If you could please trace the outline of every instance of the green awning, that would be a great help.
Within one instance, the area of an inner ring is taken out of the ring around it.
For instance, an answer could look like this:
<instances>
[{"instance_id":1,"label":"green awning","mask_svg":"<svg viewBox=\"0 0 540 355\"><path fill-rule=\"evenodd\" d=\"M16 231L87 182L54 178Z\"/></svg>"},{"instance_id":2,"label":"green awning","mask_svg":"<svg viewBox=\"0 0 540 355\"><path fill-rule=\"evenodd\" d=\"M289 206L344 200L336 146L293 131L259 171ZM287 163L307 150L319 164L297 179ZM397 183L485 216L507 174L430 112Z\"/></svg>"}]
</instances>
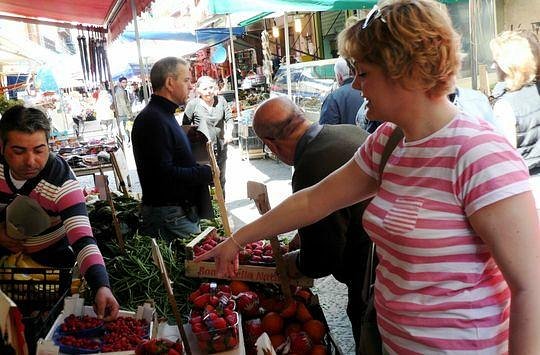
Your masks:
<instances>
[{"instance_id":1,"label":"green awning","mask_svg":"<svg viewBox=\"0 0 540 355\"><path fill-rule=\"evenodd\" d=\"M238 26L243 27L248 26L264 18L273 13L274 12L262 12L252 17L238 23Z\"/></svg>"},{"instance_id":2,"label":"green awning","mask_svg":"<svg viewBox=\"0 0 540 355\"><path fill-rule=\"evenodd\" d=\"M208 0L210 14L222 14L244 12L250 11L271 12L281 12L285 11L290 12L298 11L309 12L324 11L347 10L369 8L378 2L377 0L248 0Z\"/></svg>"},{"instance_id":3,"label":"green awning","mask_svg":"<svg viewBox=\"0 0 540 355\"><path fill-rule=\"evenodd\" d=\"M372 8L379 0L247 0L208 0L209 12L212 14L226 14L244 12L261 12L256 16L248 19L239 24L241 26L246 26L268 15L273 12L294 12L299 11L306 12L329 11L365 9ZM438 0L444 3L452 3L469 0Z\"/></svg>"}]
</instances>

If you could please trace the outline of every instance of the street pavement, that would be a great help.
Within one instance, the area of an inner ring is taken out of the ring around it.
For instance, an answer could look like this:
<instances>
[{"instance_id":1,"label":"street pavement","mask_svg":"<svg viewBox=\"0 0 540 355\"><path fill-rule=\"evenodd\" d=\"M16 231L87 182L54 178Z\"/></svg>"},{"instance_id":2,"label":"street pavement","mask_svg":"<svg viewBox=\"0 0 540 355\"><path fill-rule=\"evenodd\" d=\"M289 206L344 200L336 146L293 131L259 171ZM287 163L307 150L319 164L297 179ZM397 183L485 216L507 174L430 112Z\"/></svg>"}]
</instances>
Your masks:
<instances>
[{"instance_id":1,"label":"street pavement","mask_svg":"<svg viewBox=\"0 0 540 355\"><path fill-rule=\"evenodd\" d=\"M242 152L237 145L230 144L228 152L225 189L226 203L232 230L235 230L259 217L258 211L253 201L247 198L247 181L253 181L264 183L267 187L270 205L275 206L291 194L291 182L292 168L271 158L261 159L249 159ZM346 314L347 288L331 276L315 280L314 293L318 296L332 335L343 354L354 354L354 342L349 321ZM130 176L132 193L140 195L141 189L137 175L131 147L126 147L126 158ZM98 128L95 124L87 128L87 135L99 135ZM90 177L83 177L79 179L83 185L92 186L92 181ZM292 236L293 232L287 236ZM112 175L109 179L113 179Z\"/></svg>"}]
</instances>

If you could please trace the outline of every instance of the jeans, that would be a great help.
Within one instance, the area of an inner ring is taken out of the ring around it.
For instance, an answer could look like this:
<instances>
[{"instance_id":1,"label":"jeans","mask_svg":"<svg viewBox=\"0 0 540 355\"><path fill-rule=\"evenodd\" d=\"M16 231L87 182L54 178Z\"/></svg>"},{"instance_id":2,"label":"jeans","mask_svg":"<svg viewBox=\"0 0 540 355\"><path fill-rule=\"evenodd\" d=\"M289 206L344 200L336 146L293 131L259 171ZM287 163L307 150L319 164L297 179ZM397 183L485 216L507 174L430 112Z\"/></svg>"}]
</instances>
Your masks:
<instances>
[{"instance_id":1,"label":"jeans","mask_svg":"<svg viewBox=\"0 0 540 355\"><path fill-rule=\"evenodd\" d=\"M140 233L146 235L153 237L160 237L169 242L175 239L188 237L192 234L198 234L201 232L198 217L192 218L194 217L189 218L181 207L177 206L162 206L158 207L143 205L142 208L142 227Z\"/></svg>"},{"instance_id":2,"label":"jeans","mask_svg":"<svg viewBox=\"0 0 540 355\"><path fill-rule=\"evenodd\" d=\"M220 182L222 187L223 193L224 195L225 193L226 171L227 149L227 144L223 144L225 145L219 146L217 147L216 162L220 171Z\"/></svg>"}]
</instances>

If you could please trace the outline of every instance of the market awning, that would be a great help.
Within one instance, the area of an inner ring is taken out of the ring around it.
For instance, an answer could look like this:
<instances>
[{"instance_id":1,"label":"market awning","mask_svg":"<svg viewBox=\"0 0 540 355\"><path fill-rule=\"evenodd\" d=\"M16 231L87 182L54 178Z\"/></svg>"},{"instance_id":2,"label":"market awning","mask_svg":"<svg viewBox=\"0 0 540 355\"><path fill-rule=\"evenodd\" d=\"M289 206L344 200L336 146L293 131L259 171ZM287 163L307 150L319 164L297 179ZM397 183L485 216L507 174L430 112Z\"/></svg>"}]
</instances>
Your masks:
<instances>
[{"instance_id":1,"label":"market awning","mask_svg":"<svg viewBox=\"0 0 540 355\"><path fill-rule=\"evenodd\" d=\"M257 11L262 13L258 15L259 19L265 16L270 12L289 12L302 11L306 12L329 11L349 10L360 9L367 9L378 3L378 0L251 0L247 2L244 0L208 0L209 13L216 14L222 14L253 11ZM458 2L463 0L444 0L440 2L447 3ZM251 18L241 23L245 26L247 21L251 21ZM261 14L266 12L266 15Z\"/></svg>"},{"instance_id":2,"label":"market awning","mask_svg":"<svg viewBox=\"0 0 540 355\"><path fill-rule=\"evenodd\" d=\"M152 31L140 32L138 37L143 40L169 40L190 42L203 43L210 46L224 41L229 39L229 28L205 28L201 29L197 29L195 33L189 32ZM132 31L125 31L120 38L130 41L135 41L135 33ZM232 30L234 36L241 36L245 34L245 30L244 27L233 27Z\"/></svg>"},{"instance_id":3,"label":"market awning","mask_svg":"<svg viewBox=\"0 0 540 355\"><path fill-rule=\"evenodd\" d=\"M94 1L72 0L48 0L44 1L26 0L2 0L0 3L0 12L5 16L11 17L16 20L25 21L25 19L31 19L39 22L46 21L72 23L102 27L108 30L112 39L119 35L133 18L130 4L131 0L104 0ZM144 11L153 0L134 0L136 5L137 15Z\"/></svg>"},{"instance_id":4,"label":"market awning","mask_svg":"<svg viewBox=\"0 0 540 355\"><path fill-rule=\"evenodd\" d=\"M222 14L251 11L270 12L281 12L308 11L312 12L319 11L328 11L354 9L369 8L378 2L378 0L251 0L247 2L243 0L209 0L209 12L215 14Z\"/></svg>"}]
</instances>

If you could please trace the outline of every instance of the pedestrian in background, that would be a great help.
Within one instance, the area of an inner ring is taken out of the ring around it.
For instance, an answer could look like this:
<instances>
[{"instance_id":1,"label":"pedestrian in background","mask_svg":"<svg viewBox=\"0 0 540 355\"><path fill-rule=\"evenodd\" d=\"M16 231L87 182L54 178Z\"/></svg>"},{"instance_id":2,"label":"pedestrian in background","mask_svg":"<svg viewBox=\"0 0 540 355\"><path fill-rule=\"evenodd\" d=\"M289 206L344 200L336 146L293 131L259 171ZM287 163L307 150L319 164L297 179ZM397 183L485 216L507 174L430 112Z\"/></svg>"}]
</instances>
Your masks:
<instances>
[{"instance_id":1,"label":"pedestrian in background","mask_svg":"<svg viewBox=\"0 0 540 355\"><path fill-rule=\"evenodd\" d=\"M349 66L346 60L340 57L336 62L334 66L335 77L339 87L335 90L329 93L323 102L320 115L319 124L350 124L354 125L356 122L356 116L363 102L363 98L360 91L352 87L352 83L354 79L354 69Z\"/></svg>"},{"instance_id":2,"label":"pedestrian in background","mask_svg":"<svg viewBox=\"0 0 540 355\"><path fill-rule=\"evenodd\" d=\"M100 84L100 89L98 93L95 105L96 111L96 118L99 123L102 130L104 129L108 137L113 135L114 116L112 96L106 88L104 84Z\"/></svg>"},{"instance_id":3,"label":"pedestrian in background","mask_svg":"<svg viewBox=\"0 0 540 355\"><path fill-rule=\"evenodd\" d=\"M526 162L531 178L531 184L535 198L537 210L540 216L540 92L537 86L540 60L540 45L536 36L532 32L518 31L504 31L489 43L493 54L494 64L500 81L504 83L504 89L498 96L494 97L493 106L495 118L503 128L503 134L518 151Z\"/></svg>"},{"instance_id":4,"label":"pedestrian in background","mask_svg":"<svg viewBox=\"0 0 540 355\"><path fill-rule=\"evenodd\" d=\"M123 137L128 141L130 141L130 137L128 135L126 131L126 125L127 121L133 117L131 107L131 103L126 89L127 85L127 78L120 76L118 85L115 86L114 93L118 110L117 114L120 122L122 126L122 128L119 127L119 134Z\"/></svg>"},{"instance_id":5,"label":"pedestrian in background","mask_svg":"<svg viewBox=\"0 0 540 355\"><path fill-rule=\"evenodd\" d=\"M354 87L360 89L368 101L368 118L384 122L366 141L350 161L316 185L296 193L252 223L241 228L225 241L195 260L215 259L219 276L233 276L238 270L238 251L249 242L290 231L312 223L343 207L373 197L362 217L364 227L376 245L378 260L374 294L378 326L387 354L473 353L478 354L534 354L540 347L537 330L540 326L540 283L530 281L540 279L540 228L528 179L528 169L520 156L504 137L498 134L484 121L460 111L446 97L453 90L461 59L459 36L453 28L447 10L435 0L388 0L373 8L365 20L344 30L339 37L340 54L354 62L356 73ZM383 171L379 172L381 154L389 140L399 136L404 135L390 155Z\"/></svg>"},{"instance_id":6,"label":"pedestrian in background","mask_svg":"<svg viewBox=\"0 0 540 355\"><path fill-rule=\"evenodd\" d=\"M183 124L189 124L197 126L197 130L206 136L207 140L212 142L216 156L216 160L220 171L220 180L223 190L225 190L227 150L228 143L232 141L232 116L230 107L224 97L218 94L218 89L217 82L212 78L208 76L201 76L197 81L195 88L196 93L198 97L189 100L184 111Z\"/></svg>"}]
</instances>

